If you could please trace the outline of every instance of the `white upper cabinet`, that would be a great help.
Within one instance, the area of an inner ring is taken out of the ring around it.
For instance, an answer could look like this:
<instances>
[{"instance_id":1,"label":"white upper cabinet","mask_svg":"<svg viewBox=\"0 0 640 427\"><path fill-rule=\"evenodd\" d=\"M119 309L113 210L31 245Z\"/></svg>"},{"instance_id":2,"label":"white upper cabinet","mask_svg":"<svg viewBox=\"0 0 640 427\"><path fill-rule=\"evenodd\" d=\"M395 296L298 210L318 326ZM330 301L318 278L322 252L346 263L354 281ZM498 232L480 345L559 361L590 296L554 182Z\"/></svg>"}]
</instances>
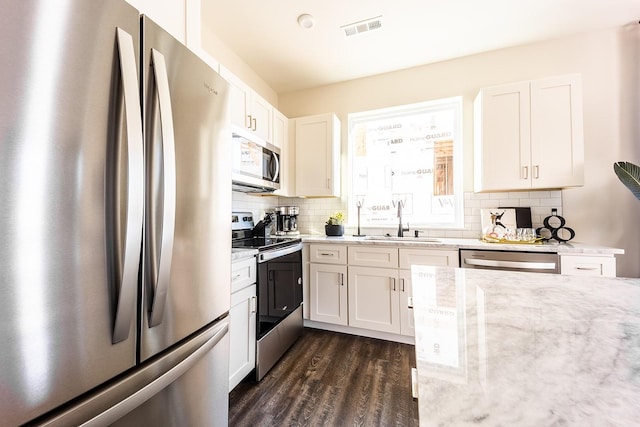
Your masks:
<instances>
[{"instance_id":1,"label":"white upper cabinet","mask_svg":"<svg viewBox=\"0 0 640 427\"><path fill-rule=\"evenodd\" d=\"M298 118L294 120L295 128L296 175L295 182L295 192L297 196L319 197L340 197L340 122L335 114L331 113Z\"/></svg>"},{"instance_id":2,"label":"white upper cabinet","mask_svg":"<svg viewBox=\"0 0 640 427\"><path fill-rule=\"evenodd\" d=\"M290 148L289 137L289 119L285 116L281 112L274 108L273 110L272 131L272 144L279 148L281 156L280 159L281 168L280 173L280 189L274 192L275 195L284 196L293 196L293 180L295 177L295 156Z\"/></svg>"},{"instance_id":3,"label":"white upper cabinet","mask_svg":"<svg viewBox=\"0 0 640 427\"><path fill-rule=\"evenodd\" d=\"M272 143L272 127L273 107L265 100L256 93L246 84L222 65L220 65L220 75L230 83L231 89L230 101L231 121L234 133L250 138L254 136L265 142Z\"/></svg>"},{"instance_id":4,"label":"white upper cabinet","mask_svg":"<svg viewBox=\"0 0 640 427\"><path fill-rule=\"evenodd\" d=\"M491 87L482 89L476 98L474 105L475 191L492 191L559 188L583 185L583 124L581 80L579 75L568 75Z\"/></svg>"}]
</instances>

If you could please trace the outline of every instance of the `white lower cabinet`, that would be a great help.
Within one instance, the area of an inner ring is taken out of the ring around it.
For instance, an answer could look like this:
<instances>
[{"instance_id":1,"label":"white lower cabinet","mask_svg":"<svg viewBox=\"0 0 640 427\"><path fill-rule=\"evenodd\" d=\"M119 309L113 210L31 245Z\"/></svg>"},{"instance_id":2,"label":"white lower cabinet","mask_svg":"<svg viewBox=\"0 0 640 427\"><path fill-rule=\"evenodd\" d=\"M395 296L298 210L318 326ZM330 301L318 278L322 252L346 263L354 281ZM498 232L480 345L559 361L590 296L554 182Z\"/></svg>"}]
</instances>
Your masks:
<instances>
[{"instance_id":1,"label":"white lower cabinet","mask_svg":"<svg viewBox=\"0 0 640 427\"><path fill-rule=\"evenodd\" d=\"M459 267L458 250L443 250L407 248L399 248L399 269L400 321L401 331L401 335L414 336L415 334L414 317L411 298L413 294L412 289L411 271L410 269L412 265L423 265L436 266Z\"/></svg>"},{"instance_id":2,"label":"white lower cabinet","mask_svg":"<svg viewBox=\"0 0 640 427\"><path fill-rule=\"evenodd\" d=\"M231 299L231 307L229 315L230 354L229 365L229 391L233 390L237 384L255 368L256 358L256 284L250 286L232 294Z\"/></svg>"},{"instance_id":3,"label":"white lower cabinet","mask_svg":"<svg viewBox=\"0 0 640 427\"><path fill-rule=\"evenodd\" d=\"M230 340L229 363L229 392L255 368L256 358L256 328L257 316L256 275L257 267L255 257L232 262L231 303L229 314L229 332Z\"/></svg>"},{"instance_id":4,"label":"white lower cabinet","mask_svg":"<svg viewBox=\"0 0 640 427\"><path fill-rule=\"evenodd\" d=\"M347 279L347 269L346 265L336 265L330 264L310 263L310 319L316 321L324 322L341 325L347 325L348 321L347 310L348 310Z\"/></svg>"},{"instance_id":5,"label":"white lower cabinet","mask_svg":"<svg viewBox=\"0 0 640 427\"><path fill-rule=\"evenodd\" d=\"M399 270L399 282L400 291L399 295L400 299L400 332L402 335L413 336L415 335L415 325L412 298L413 293L412 291L411 270Z\"/></svg>"},{"instance_id":6,"label":"white lower cabinet","mask_svg":"<svg viewBox=\"0 0 640 427\"><path fill-rule=\"evenodd\" d=\"M310 320L407 336L414 336L414 326L413 311L411 307L412 287L410 265L458 266L458 250L407 248L389 246L365 245L311 244L309 248L310 256L309 272L310 294L308 303L310 307Z\"/></svg>"},{"instance_id":7,"label":"white lower cabinet","mask_svg":"<svg viewBox=\"0 0 640 427\"><path fill-rule=\"evenodd\" d=\"M616 259L612 256L569 255L560 255L560 267L562 275L591 276L616 277Z\"/></svg>"},{"instance_id":8,"label":"white lower cabinet","mask_svg":"<svg viewBox=\"0 0 640 427\"><path fill-rule=\"evenodd\" d=\"M400 334L400 302L398 288L399 284L398 269L354 266L348 265L349 326L357 327L392 333Z\"/></svg>"}]
</instances>

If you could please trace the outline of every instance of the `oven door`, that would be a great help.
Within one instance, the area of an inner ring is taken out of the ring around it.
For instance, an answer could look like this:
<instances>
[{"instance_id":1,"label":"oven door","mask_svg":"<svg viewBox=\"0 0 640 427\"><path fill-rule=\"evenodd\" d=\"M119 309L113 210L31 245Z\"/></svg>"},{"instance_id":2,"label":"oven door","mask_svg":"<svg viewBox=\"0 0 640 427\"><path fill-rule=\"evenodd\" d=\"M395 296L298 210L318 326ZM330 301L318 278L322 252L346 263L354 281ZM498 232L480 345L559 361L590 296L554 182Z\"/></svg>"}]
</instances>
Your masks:
<instances>
[{"instance_id":1,"label":"oven door","mask_svg":"<svg viewBox=\"0 0 640 427\"><path fill-rule=\"evenodd\" d=\"M297 251L270 259L268 252L259 255L258 262L257 282L258 286L258 339L265 335L287 316L298 308L302 302L302 254L300 245L296 245ZM262 258L260 255L268 255Z\"/></svg>"}]
</instances>

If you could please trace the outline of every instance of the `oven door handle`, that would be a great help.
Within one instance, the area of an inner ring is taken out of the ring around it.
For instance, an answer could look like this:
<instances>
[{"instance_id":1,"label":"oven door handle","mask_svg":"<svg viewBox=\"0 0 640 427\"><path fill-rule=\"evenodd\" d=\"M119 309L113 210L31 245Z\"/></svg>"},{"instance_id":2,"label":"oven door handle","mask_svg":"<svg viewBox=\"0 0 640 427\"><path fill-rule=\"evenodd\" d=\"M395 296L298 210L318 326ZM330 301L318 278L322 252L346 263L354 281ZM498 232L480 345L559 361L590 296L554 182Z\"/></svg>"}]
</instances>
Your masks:
<instances>
[{"instance_id":1,"label":"oven door handle","mask_svg":"<svg viewBox=\"0 0 640 427\"><path fill-rule=\"evenodd\" d=\"M556 264L552 262L535 262L496 260L477 259L465 258L464 263L468 265L497 268L512 268L536 270L555 270Z\"/></svg>"},{"instance_id":2,"label":"oven door handle","mask_svg":"<svg viewBox=\"0 0 640 427\"><path fill-rule=\"evenodd\" d=\"M292 246L288 246L284 248L280 249L270 250L258 254L258 263L261 263L280 257L302 250L303 245L301 242Z\"/></svg>"}]
</instances>

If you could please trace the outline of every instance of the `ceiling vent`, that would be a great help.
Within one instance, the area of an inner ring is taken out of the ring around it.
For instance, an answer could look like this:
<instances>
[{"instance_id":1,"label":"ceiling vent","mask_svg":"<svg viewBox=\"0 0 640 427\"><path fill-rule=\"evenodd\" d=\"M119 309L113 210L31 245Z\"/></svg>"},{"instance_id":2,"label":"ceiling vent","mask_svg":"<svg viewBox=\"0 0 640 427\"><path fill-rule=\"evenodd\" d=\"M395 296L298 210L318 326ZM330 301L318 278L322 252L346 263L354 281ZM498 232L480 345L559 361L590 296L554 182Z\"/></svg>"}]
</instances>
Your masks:
<instances>
[{"instance_id":1,"label":"ceiling vent","mask_svg":"<svg viewBox=\"0 0 640 427\"><path fill-rule=\"evenodd\" d=\"M344 31L346 37L352 36L379 29L382 27L382 16L376 16L378 17L371 18L353 23L341 26L340 28Z\"/></svg>"}]
</instances>

